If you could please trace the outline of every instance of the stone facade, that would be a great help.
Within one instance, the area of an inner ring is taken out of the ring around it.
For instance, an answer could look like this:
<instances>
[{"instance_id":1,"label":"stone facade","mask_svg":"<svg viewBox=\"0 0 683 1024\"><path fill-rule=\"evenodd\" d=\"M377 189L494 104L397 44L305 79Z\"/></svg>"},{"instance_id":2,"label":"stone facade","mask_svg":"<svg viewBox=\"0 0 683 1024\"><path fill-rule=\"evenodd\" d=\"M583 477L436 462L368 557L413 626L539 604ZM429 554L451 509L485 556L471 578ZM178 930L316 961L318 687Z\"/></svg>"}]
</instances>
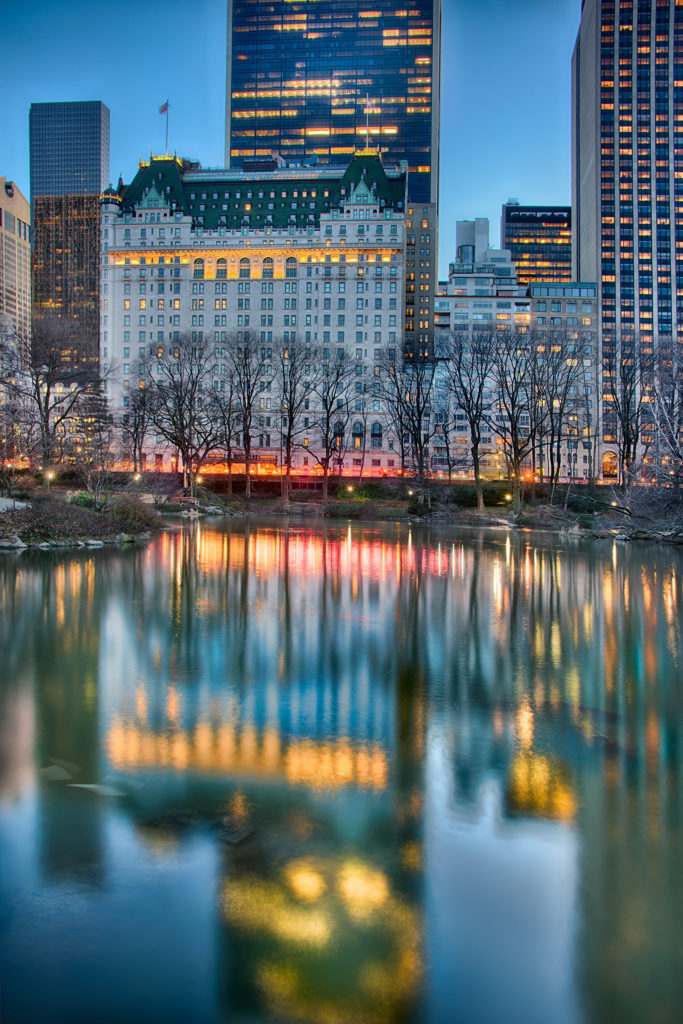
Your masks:
<instances>
[{"instance_id":1,"label":"stone facade","mask_svg":"<svg viewBox=\"0 0 683 1024\"><path fill-rule=\"evenodd\" d=\"M242 171L206 170L169 156L143 163L131 185L107 190L101 198L101 273L100 348L102 371L108 374L108 397L112 413L123 417L132 391L149 378L155 354L186 335L213 345L215 357L213 388L224 392L229 371L228 346L248 342L260 345L267 367L255 415L252 443L257 458L272 466L281 460L279 405L268 378L274 373L270 358L278 343L304 344L316 366L343 356L353 369L347 388L350 413L344 468L352 472L362 458L364 472L374 475L390 472L398 465L394 440L386 428L377 376L383 351L394 348L400 359L404 349L406 169L384 167L375 151L358 151L347 168L246 168ZM315 468L314 394L310 398L310 437L303 422L294 465L302 470ZM159 436L151 438L147 463L169 469L173 456ZM363 452L354 454L362 424Z\"/></svg>"}]
</instances>

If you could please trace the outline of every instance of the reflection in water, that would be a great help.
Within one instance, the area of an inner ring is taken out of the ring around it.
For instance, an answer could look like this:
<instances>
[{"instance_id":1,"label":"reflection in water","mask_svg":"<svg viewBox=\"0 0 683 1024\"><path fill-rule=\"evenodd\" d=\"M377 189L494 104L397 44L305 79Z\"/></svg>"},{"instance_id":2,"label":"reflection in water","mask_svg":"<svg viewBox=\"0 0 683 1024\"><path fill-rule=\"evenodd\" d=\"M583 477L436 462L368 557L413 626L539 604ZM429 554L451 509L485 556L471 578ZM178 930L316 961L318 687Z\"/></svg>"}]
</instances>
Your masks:
<instances>
[{"instance_id":1,"label":"reflection in water","mask_svg":"<svg viewBox=\"0 0 683 1024\"><path fill-rule=\"evenodd\" d=\"M172 1021L451 1022L456 1004L462 1021L672 1020L682 992L680 885L682 733L680 557L666 551L571 544L509 533L455 537L445 529L227 525L165 532L144 551L8 555L0 564L0 617L6 677L0 692L0 895L10 910L1 919L4 1022L142 1019ZM101 993L113 972L118 982L103 1009ZM45 974L44 986L30 983L37 969Z\"/></svg>"}]
</instances>

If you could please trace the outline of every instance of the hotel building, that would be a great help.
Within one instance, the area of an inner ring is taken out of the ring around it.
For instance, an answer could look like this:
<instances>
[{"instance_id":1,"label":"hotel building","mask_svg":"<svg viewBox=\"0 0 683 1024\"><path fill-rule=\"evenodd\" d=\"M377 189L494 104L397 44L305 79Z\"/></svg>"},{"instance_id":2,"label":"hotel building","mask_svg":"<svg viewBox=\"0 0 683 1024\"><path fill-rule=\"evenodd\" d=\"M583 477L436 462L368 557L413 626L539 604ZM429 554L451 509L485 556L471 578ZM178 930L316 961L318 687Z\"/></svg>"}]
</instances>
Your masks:
<instances>
[{"instance_id":1,"label":"hotel building","mask_svg":"<svg viewBox=\"0 0 683 1024\"><path fill-rule=\"evenodd\" d=\"M279 448L280 423L271 389L273 347L279 342L299 342L311 347L311 359L325 364L342 354L353 364L351 413L367 413L373 449L365 464L369 473L390 472L399 465L395 444L385 425L376 377L383 348L402 350L405 260L406 170L384 167L375 151L358 151L346 168L273 168L269 170L202 170L198 165L166 156L142 163L131 184L106 191L101 200L101 266L102 288L100 318L102 370L114 370L108 385L111 410L125 415L131 391L143 384L156 353L186 335L213 343L215 356L213 388L224 391L229 370L225 353L230 342L256 341L268 363L263 396L259 400L254 446L271 458ZM157 467L170 466L170 455L160 437L155 437L154 462ZM314 468L315 460L302 449L294 462L298 469ZM310 449L315 447L314 414L312 403ZM356 466L350 453L349 468Z\"/></svg>"}]
</instances>

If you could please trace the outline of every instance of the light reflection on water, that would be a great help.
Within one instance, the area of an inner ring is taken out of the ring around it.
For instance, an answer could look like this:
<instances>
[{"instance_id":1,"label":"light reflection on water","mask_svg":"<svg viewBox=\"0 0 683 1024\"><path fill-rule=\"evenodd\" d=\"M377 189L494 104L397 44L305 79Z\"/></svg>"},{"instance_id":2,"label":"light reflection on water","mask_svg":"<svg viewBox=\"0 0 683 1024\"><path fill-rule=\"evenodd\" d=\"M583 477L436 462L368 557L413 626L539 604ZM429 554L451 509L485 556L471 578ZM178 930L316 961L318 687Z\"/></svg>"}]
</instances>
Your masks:
<instances>
[{"instance_id":1,"label":"light reflection on water","mask_svg":"<svg viewBox=\"0 0 683 1024\"><path fill-rule=\"evenodd\" d=\"M456 534L444 528L268 525L206 525L162 534L145 551L8 555L0 564L0 620L4 665L0 696L0 1004L3 1022L155 1021L486 1022L676 1019L683 991L681 861L682 721L680 555L666 550L566 543L527 534Z\"/></svg>"}]
</instances>

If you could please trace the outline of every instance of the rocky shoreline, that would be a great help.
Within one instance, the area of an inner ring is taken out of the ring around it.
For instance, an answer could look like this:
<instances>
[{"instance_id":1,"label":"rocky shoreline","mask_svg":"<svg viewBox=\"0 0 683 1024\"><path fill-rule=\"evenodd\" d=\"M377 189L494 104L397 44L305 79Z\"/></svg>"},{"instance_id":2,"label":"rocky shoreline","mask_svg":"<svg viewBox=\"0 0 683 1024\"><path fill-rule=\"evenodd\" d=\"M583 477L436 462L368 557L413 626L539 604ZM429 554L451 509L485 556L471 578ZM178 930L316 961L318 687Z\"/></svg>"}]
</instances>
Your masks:
<instances>
[{"instance_id":1,"label":"rocky shoreline","mask_svg":"<svg viewBox=\"0 0 683 1024\"><path fill-rule=\"evenodd\" d=\"M88 548L119 547L147 543L152 537L152 533L147 532L135 535L122 533L111 537L99 538L82 538L54 539L46 541L30 541L26 543L17 535L0 536L0 551L47 550L80 549Z\"/></svg>"}]
</instances>

